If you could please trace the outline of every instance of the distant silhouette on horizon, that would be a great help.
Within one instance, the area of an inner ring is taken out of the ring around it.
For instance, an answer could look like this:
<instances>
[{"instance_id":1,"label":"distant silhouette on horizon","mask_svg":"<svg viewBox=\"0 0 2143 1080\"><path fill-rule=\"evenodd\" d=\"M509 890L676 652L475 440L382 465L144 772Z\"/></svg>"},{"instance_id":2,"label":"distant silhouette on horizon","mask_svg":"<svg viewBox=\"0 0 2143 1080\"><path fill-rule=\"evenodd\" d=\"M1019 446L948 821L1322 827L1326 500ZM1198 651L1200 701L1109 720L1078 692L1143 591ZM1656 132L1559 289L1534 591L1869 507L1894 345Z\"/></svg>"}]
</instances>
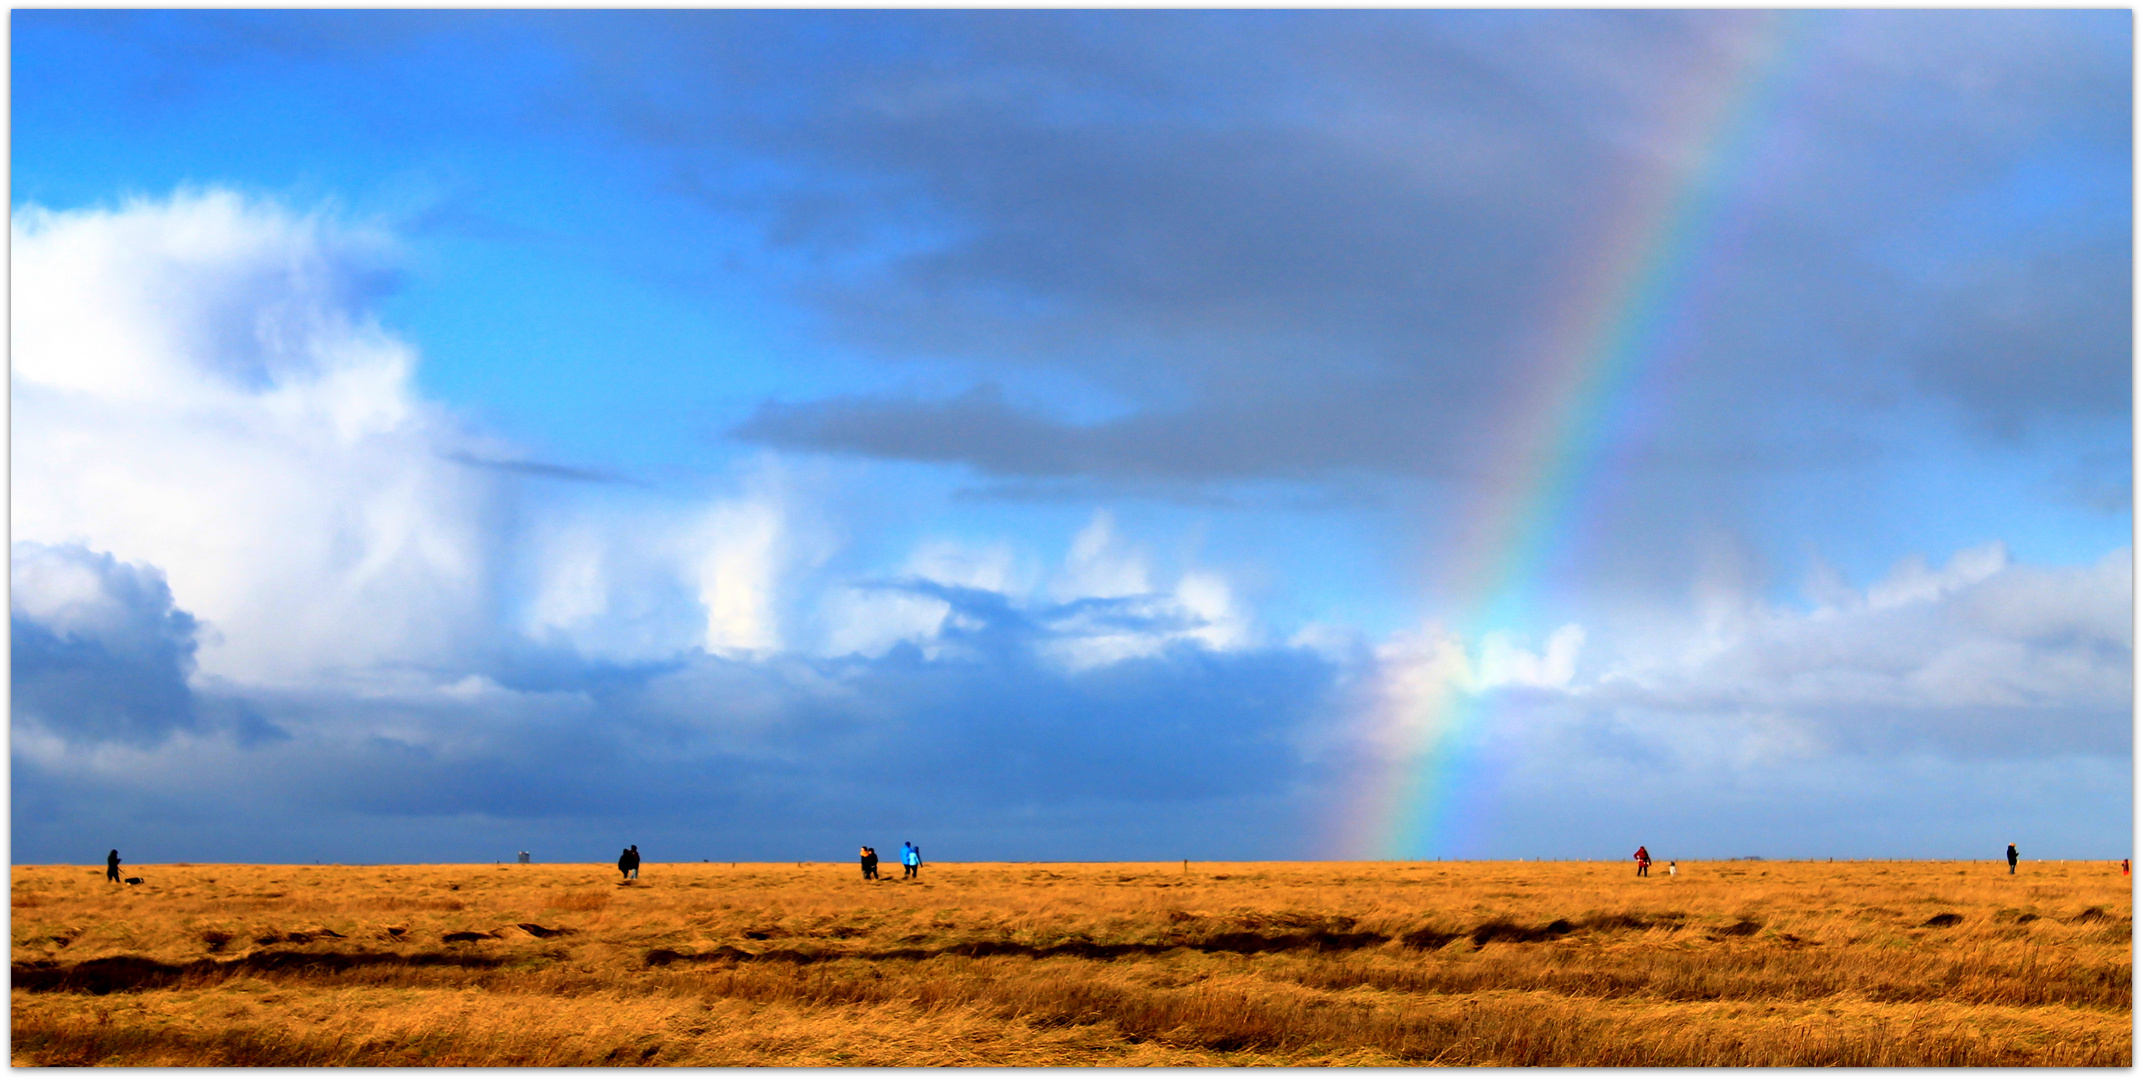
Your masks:
<instances>
[{"instance_id":1,"label":"distant silhouette on horizon","mask_svg":"<svg viewBox=\"0 0 2143 1080\"><path fill-rule=\"evenodd\" d=\"M639 870L641 858L636 845L632 845L622 852L617 864L623 880L638 880Z\"/></svg>"},{"instance_id":2,"label":"distant silhouette on horizon","mask_svg":"<svg viewBox=\"0 0 2143 1080\"><path fill-rule=\"evenodd\" d=\"M1648 869L1651 864L1652 860L1646 847L1641 845L1633 855L1637 865L1637 875L1641 877L1648 877Z\"/></svg>"},{"instance_id":3,"label":"distant silhouette on horizon","mask_svg":"<svg viewBox=\"0 0 2143 1080\"><path fill-rule=\"evenodd\" d=\"M903 880L919 878L919 869L921 864L919 850L910 842L904 842L901 858L903 869Z\"/></svg>"},{"instance_id":4,"label":"distant silhouette on horizon","mask_svg":"<svg viewBox=\"0 0 2143 1080\"><path fill-rule=\"evenodd\" d=\"M879 879L877 868L879 860L874 848L864 844L859 850L860 863L863 879L867 881Z\"/></svg>"},{"instance_id":5,"label":"distant silhouette on horizon","mask_svg":"<svg viewBox=\"0 0 2143 1080\"><path fill-rule=\"evenodd\" d=\"M2016 873L2016 869L2019 857L2018 850L2014 843L2010 843L2007 848L2006 856L2009 867L2009 872L2012 876Z\"/></svg>"},{"instance_id":6,"label":"distant silhouette on horizon","mask_svg":"<svg viewBox=\"0 0 2143 1080\"><path fill-rule=\"evenodd\" d=\"M122 880L120 872L121 859L116 849L112 849L108 854L107 863L107 881L118 884Z\"/></svg>"}]
</instances>

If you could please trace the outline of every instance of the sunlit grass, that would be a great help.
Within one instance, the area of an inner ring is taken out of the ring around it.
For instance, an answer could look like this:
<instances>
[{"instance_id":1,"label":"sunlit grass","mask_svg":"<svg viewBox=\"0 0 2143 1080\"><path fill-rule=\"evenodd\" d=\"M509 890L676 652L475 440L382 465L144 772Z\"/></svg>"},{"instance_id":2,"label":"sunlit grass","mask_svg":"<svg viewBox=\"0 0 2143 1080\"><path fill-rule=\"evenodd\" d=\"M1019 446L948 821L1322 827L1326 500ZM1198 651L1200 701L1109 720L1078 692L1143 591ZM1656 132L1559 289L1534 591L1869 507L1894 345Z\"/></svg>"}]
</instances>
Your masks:
<instances>
[{"instance_id":1,"label":"sunlit grass","mask_svg":"<svg viewBox=\"0 0 2143 1080\"><path fill-rule=\"evenodd\" d=\"M1136 1064L1404 1064L2129 1065L2131 1057L2131 906L2128 882L2111 863L2028 864L2016 878L1994 863L1685 863L1678 878L1637 879L1620 863L985 864L926 866L922 881L865 883L851 864L651 864L627 887L608 866L138 866L144 887L109 886L100 867L19 867L13 872L13 1062L19 1065Z\"/></svg>"}]
</instances>

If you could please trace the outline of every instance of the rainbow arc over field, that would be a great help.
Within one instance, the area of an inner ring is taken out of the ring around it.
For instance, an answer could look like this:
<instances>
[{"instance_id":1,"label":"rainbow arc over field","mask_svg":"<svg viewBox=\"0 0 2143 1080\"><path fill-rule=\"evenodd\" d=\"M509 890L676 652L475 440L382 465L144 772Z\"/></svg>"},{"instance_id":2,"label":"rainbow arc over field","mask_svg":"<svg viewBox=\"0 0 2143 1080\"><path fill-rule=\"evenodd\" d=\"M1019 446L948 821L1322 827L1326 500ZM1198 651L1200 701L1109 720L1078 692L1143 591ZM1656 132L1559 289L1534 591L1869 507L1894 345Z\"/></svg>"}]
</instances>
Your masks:
<instances>
[{"instance_id":1,"label":"rainbow arc over field","mask_svg":"<svg viewBox=\"0 0 2143 1080\"><path fill-rule=\"evenodd\" d=\"M1743 34L1716 70L1693 74L1667 127L1673 155L1660 180L1642 188L1581 254L1526 390L1511 410L1456 549L1454 612L1435 670L1384 696L1372 732L1383 753L1342 825L1341 847L1354 858L1422 858L1448 851L1475 780L1478 737L1485 728L1493 696L1483 692L1481 663L1467 654L1496 633L1514 631L1531 609L1549 561L1582 523L1585 509L1610 479L1605 460L1656 412L1641 398L1664 383L1682 335L1705 294L1706 266L1734 232L1731 209L1749 181L1807 37L1808 14L1794 12L1751 12Z\"/></svg>"}]
</instances>

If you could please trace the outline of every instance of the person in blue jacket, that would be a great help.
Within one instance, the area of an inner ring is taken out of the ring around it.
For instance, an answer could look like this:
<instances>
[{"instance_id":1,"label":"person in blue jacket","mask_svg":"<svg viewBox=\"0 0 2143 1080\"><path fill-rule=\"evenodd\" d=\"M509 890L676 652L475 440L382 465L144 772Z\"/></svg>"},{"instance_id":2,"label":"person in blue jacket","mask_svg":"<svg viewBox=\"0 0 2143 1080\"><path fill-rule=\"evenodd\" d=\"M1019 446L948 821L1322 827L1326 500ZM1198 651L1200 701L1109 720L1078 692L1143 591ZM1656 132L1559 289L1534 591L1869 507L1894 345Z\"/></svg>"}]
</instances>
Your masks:
<instances>
[{"instance_id":1,"label":"person in blue jacket","mask_svg":"<svg viewBox=\"0 0 2143 1080\"><path fill-rule=\"evenodd\" d=\"M910 842L904 842L901 858L904 867L903 878L907 879L919 877L920 859L919 849Z\"/></svg>"}]
</instances>

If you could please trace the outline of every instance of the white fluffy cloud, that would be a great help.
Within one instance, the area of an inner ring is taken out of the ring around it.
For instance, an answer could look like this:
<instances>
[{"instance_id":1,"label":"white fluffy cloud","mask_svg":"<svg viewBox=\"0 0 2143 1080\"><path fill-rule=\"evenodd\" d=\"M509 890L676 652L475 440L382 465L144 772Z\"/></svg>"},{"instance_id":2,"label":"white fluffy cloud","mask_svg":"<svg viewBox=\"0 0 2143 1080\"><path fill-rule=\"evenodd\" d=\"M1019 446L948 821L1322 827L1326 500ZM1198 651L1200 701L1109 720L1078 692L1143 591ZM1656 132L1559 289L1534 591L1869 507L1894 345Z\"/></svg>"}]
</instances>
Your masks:
<instances>
[{"instance_id":1,"label":"white fluffy cloud","mask_svg":"<svg viewBox=\"0 0 2143 1080\"><path fill-rule=\"evenodd\" d=\"M15 538L53 543L72 540L163 571L180 603L207 624L199 660L205 674L258 683L293 683L327 670L451 659L479 634L492 583L488 548L495 497L489 477L440 454L458 437L449 419L420 402L408 387L413 353L364 314L384 241L371 232L222 193L190 193L106 210L18 212L12 225L12 512Z\"/></svg>"},{"instance_id":2,"label":"white fluffy cloud","mask_svg":"<svg viewBox=\"0 0 2143 1080\"><path fill-rule=\"evenodd\" d=\"M742 469L730 491L701 501L595 496L513 507L514 486L480 462L497 456L495 441L418 396L411 381L417 354L371 315L395 251L391 236L322 212L303 214L224 191L199 191L103 209L19 212L13 226L14 529L18 540L75 542L163 572L180 606L201 619L200 674L236 684L295 686L390 667L423 668L452 683L507 635L614 661L651 661L694 649L739 657L791 651L876 654L902 639L929 644L955 615L942 600L869 588L819 573L838 545L814 495L769 454ZM1005 593L1026 603L1070 605L1057 616L1061 660L1082 667L1152 653L1179 639L1227 649L1252 642L1251 623L1222 575L1189 569L1172 588L1156 588L1148 556L1119 537L1105 511L1075 537L1063 564L1043 581L1002 543L971 550L945 540L925 540L895 577ZM1144 619L1097 620L1077 604L1098 597L1141 605Z\"/></svg>"},{"instance_id":3,"label":"white fluffy cloud","mask_svg":"<svg viewBox=\"0 0 2143 1080\"><path fill-rule=\"evenodd\" d=\"M973 629L973 623L944 599L875 583L862 583L828 591L821 614L824 630L821 651L828 655L880 655L903 641L916 644L927 659L944 655L938 639L946 628ZM1007 595L1026 595L1033 589L1031 575L1022 573L1010 543L1000 541L976 547L940 537L923 542L908 557L898 578Z\"/></svg>"},{"instance_id":4,"label":"white fluffy cloud","mask_svg":"<svg viewBox=\"0 0 2143 1080\"><path fill-rule=\"evenodd\" d=\"M1177 645L1192 644L1213 651L1236 651L1261 645L1254 620L1224 574L1211 568L1187 567L1176 574L1173 586L1161 588L1149 553L1117 536L1113 515L1100 510L1071 538L1061 563L1039 569L1022 562L1006 540L975 547L938 537L917 545L899 574L828 589L818 614L825 627L820 651L828 655L878 655L903 642L915 644L927 659L947 655L943 639L981 625L932 590L944 588L1000 595L1045 632L1039 652L1066 669L1081 670L1159 654Z\"/></svg>"},{"instance_id":5,"label":"white fluffy cloud","mask_svg":"<svg viewBox=\"0 0 2143 1080\"><path fill-rule=\"evenodd\" d=\"M1459 635L1436 624L1397 634L1375 648L1377 665L1392 694L1422 698L1448 690L1475 694L1512 686L1569 688L1586 635L1583 626L1568 623L1550 634L1539 651L1530 650L1519 636L1503 631L1489 632L1470 645Z\"/></svg>"},{"instance_id":6,"label":"white fluffy cloud","mask_svg":"<svg viewBox=\"0 0 2143 1080\"><path fill-rule=\"evenodd\" d=\"M1957 553L1938 568L1915 556L1861 589L1820 573L1810 607L1762 603L1711 567L1699 570L1693 616L1666 630L1590 642L1584 627L1565 625L1537 647L1500 632L1471 641L1435 625L1394 635L1375 646L1359 671L1350 737L1370 761L1409 755L1434 744L1454 715L1483 726L1521 773L1568 778L1609 759L1717 776L1845 754L1918 752L1955 756L2128 753L2133 661L2131 556L2123 548L2086 567L2019 566L1995 542ZM1461 698L1486 699L1458 712L1450 706Z\"/></svg>"},{"instance_id":7,"label":"white fluffy cloud","mask_svg":"<svg viewBox=\"0 0 2143 1080\"><path fill-rule=\"evenodd\" d=\"M1062 636L1047 650L1055 659L1074 667L1091 667L1154 654L1181 642L1193 642L1216 651L1252 647L1259 642L1254 622L1238 601L1226 577L1213 569L1185 568L1170 588L1157 587L1149 554L1117 536L1113 515L1100 510L1073 539L1062 566L1049 585L1049 594L1065 604L1048 624ZM1080 604L1087 599L1112 599L1121 603L1099 608Z\"/></svg>"},{"instance_id":8,"label":"white fluffy cloud","mask_svg":"<svg viewBox=\"0 0 2143 1080\"><path fill-rule=\"evenodd\" d=\"M1957 553L1938 570L1913 557L1862 591L1834 583L1811 611L1746 604L1730 632L1657 659L1640 659L1603 675L1598 688L1616 697L1683 711L1740 712L1755 710L1810 717L1853 711L2068 709L2124 710L2132 693L2132 574L2130 550L2123 548L2086 567L2018 566L1997 542Z\"/></svg>"}]
</instances>

